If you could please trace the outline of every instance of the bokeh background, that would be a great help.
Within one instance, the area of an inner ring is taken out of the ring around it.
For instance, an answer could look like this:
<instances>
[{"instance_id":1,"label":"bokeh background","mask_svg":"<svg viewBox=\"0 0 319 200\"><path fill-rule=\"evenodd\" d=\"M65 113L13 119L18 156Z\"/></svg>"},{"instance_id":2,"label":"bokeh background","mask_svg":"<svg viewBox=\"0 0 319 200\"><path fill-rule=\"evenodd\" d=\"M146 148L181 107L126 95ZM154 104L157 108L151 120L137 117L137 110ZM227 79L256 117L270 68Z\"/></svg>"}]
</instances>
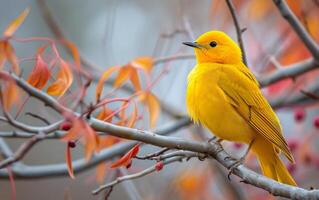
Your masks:
<instances>
[{"instance_id":1,"label":"bokeh background","mask_svg":"<svg viewBox=\"0 0 319 200\"><path fill-rule=\"evenodd\" d=\"M228 8L223 0L158 0L102 0L47 0L46 2L54 17L67 38L75 43L82 54L102 71L113 65L122 65L140 56L151 56L155 58L179 54L192 54L192 50L182 45L182 41L191 41L202 33L214 29L223 30L236 41L236 33ZM109 199L147 199L151 200L170 199L236 199L230 193L234 192L243 199L270 198L267 193L256 188L239 183L234 176L231 183L226 179L227 172L212 161L203 161L192 160L187 163L169 165L162 170L137 180L127 182L116 186ZM307 188L319 186L318 127L316 123L318 108L316 100L301 98L296 102L284 104L299 94L301 88L305 90L318 83L318 71L313 71L294 79L286 79L262 90L271 102L281 102L276 111L282 123L284 134L294 151L298 163L294 166L287 166L300 185ZM249 67L259 77L277 70L274 60L284 66L309 58L310 54L286 21L282 17L271 1L236 0L234 2L241 26L247 28L243 36ZM52 177L45 179L15 180L18 199L30 200L35 199L103 199L103 195L98 197L91 195L91 190L98 186L94 168L77 175L75 180L65 177ZM153 90L157 97L174 112L186 115L185 98L187 75L195 63L194 58L169 62L168 73L163 76ZM31 7L31 11L25 22L19 29L16 35L21 38L39 36L50 37L54 36L43 18L37 1L29 0L0 0L0 30L4 30L8 24L12 20L26 7ZM65 144L58 141L49 140L36 145L24 159L25 163L34 165L64 163ZM319 42L319 16L318 1L305 0L287 1L294 12L314 38ZM205 139L210 137L206 130L199 127L193 127L186 129L182 129L173 135L202 141L199 132L203 132ZM31 57L39 45L34 42L29 44L14 43L17 54L21 57ZM53 120L56 116L36 102L30 102L25 111L38 111ZM0 179L0 199L11 199L11 193L9 180ZM130 173L139 171L150 165L151 161L134 161L133 166L127 170L122 169L121 173ZM225 142L226 149L231 153L238 156L246 149L242 145ZM162 111L157 127L172 121L171 117ZM254 157L250 156L246 165L259 171ZM7 139L13 150L24 140ZM73 153L74 159L83 157L82 148L77 148ZM156 66L152 74L157 75L163 70L165 64ZM26 62L22 68L25 73L31 70L33 64ZM147 145L140 153L152 152L157 149ZM39 123L21 115L19 120L29 123ZM108 169L106 180L110 180L115 173ZM0 132L11 129L0 123ZM94 98L94 89L87 95L86 99Z\"/></svg>"}]
</instances>

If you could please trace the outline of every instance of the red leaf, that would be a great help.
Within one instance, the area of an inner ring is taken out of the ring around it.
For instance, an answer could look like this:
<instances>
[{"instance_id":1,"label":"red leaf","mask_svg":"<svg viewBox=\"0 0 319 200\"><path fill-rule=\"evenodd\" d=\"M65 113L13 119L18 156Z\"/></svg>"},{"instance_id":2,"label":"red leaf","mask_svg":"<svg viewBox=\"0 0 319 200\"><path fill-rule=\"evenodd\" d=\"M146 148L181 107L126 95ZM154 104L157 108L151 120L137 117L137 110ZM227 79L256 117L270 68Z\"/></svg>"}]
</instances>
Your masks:
<instances>
[{"instance_id":1,"label":"red leaf","mask_svg":"<svg viewBox=\"0 0 319 200\"><path fill-rule=\"evenodd\" d=\"M41 90L46 84L49 79L51 74L47 64L45 63L40 55L37 56L37 61L27 81L32 86Z\"/></svg>"},{"instance_id":2,"label":"red leaf","mask_svg":"<svg viewBox=\"0 0 319 200\"><path fill-rule=\"evenodd\" d=\"M129 152L128 152L118 160L111 164L111 168L117 168L123 166L127 167L128 166L129 166L132 160L132 158L134 158L137 154L139 151L140 144L135 145Z\"/></svg>"},{"instance_id":3,"label":"red leaf","mask_svg":"<svg viewBox=\"0 0 319 200\"><path fill-rule=\"evenodd\" d=\"M71 149L70 145L67 145L67 148L65 154L66 152L66 162L69 175L73 180L75 178L74 175L72 164Z\"/></svg>"},{"instance_id":4,"label":"red leaf","mask_svg":"<svg viewBox=\"0 0 319 200\"><path fill-rule=\"evenodd\" d=\"M5 30L3 34L5 37L9 37L12 36L19 27L24 21L28 14L29 14L30 8L26 8L17 18L13 20Z\"/></svg>"}]
</instances>

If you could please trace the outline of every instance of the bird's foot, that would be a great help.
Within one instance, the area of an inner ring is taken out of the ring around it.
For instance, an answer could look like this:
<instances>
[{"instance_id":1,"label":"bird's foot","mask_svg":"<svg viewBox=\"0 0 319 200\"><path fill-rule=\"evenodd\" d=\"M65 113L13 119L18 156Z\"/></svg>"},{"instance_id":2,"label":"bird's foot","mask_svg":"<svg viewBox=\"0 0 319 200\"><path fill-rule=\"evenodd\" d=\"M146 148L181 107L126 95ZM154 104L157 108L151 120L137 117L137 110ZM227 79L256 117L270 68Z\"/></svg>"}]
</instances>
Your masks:
<instances>
[{"instance_id":1,"label":"bird's foot","mask_svg":"<svg viewBox=\"0 0 319 200\"><path fill-rule=\"evenodd\" d=\"M245 157L242 157L238 160L235 159L229 156L227 158L226 156L224 160L237 160L229 167L229 171L228 176L227 176L230 181L231 181L230 175L231 176L234 172L234 170L241 165L243 165L245 160Z\"/></svg>"}]
</instances>

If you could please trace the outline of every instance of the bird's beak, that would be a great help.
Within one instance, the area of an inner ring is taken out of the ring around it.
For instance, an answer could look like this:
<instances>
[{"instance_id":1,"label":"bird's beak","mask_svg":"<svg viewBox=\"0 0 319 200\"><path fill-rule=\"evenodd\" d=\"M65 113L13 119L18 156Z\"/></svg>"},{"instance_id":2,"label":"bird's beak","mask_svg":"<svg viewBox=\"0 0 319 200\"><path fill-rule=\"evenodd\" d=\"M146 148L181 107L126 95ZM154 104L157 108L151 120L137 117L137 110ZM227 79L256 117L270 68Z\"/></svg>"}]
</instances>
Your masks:
<instances>
[{"instance_id":1,"label":"bird's beak","mask_svg":"<svg viewBox=\"0 0 319 200\"><path fill-rule=\"evenodd\" d=\"M183 42L183 44L194 48L198 48L198 49L202 48L202 46L195 42Z\"/></svg>"}]
</instances>

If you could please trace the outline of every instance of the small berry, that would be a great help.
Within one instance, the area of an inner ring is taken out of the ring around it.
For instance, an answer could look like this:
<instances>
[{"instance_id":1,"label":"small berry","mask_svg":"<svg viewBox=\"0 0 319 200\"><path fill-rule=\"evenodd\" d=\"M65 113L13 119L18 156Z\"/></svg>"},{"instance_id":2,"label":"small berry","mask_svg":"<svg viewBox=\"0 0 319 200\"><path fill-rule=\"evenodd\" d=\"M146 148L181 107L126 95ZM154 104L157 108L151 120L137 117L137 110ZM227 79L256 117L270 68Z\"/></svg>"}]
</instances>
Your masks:
<instances>
[{"instance_id":1,"label":"small berry","mask_svg":"<svg viewBox=\"0 0 319 200\"><path fill-rule=\"evenodd\" d=\"M302 122L305 118L305 114L306 116L305 110L303 108L299 108L295 110L294 113L294 117L296 122Z\"/></svg>"},{"instance_id":2,"label":"small berry","mask_svg":"<svg viewBox=\"0 0 319 200\"><path fill-rule=\"evenodd\" d=\"M164 166L164 164L161 160L160 162L157 162L155 166L155 169L158 171L162 170Z\"/></svg>"},{"instance_id":3,"label":"small berry","mask_svg":"<svg viewBox=\"0 0 319 200\"><path fill-rule=\"evenodd\" d=\"M319 129L319 116L316 116L313 121L314 126L318 129Z\"/></svg>"},{"instance_id":4,"label":"small berry","mask_svg":"<svg viewBox=\"0 0 319 200\"><path fill-rule=\"evenodd\" d=\"M68 141L68 146L71 148L75 148L76 147L76 143L73 141Z\"/></svg>"},{"instance_id":5,"label":"small berry","mask_svg":"<svg viewBox=\"0 0 319 200\"><path fill-rule=\"evenodd\" d=\"M71 123L66 121L66 122L61 123L60 127L60 131L61 130L67 131L70 130L72 126Z\"/></svg>"},{"instance_id":6,"label":"small berry","mask_svg":"<svg viewBox=\"0 0 319 200\"><path fill-rule=\"evenodd\" d=\"M298 147L299 146L299 142L295 139L290 139L288 142L288 146L291 151L295 151Z\"/></svg>"},{"instance_id":7,"label":"small berry","mask_svg":"<svg viewBox=\"0 0 319 200\"><path fill-rule=\"evenodd\" d=\"M238 143L234 143L234 148L237 149L241 149L243 145L244 144Z\"/></svg>"}]
</instances>

